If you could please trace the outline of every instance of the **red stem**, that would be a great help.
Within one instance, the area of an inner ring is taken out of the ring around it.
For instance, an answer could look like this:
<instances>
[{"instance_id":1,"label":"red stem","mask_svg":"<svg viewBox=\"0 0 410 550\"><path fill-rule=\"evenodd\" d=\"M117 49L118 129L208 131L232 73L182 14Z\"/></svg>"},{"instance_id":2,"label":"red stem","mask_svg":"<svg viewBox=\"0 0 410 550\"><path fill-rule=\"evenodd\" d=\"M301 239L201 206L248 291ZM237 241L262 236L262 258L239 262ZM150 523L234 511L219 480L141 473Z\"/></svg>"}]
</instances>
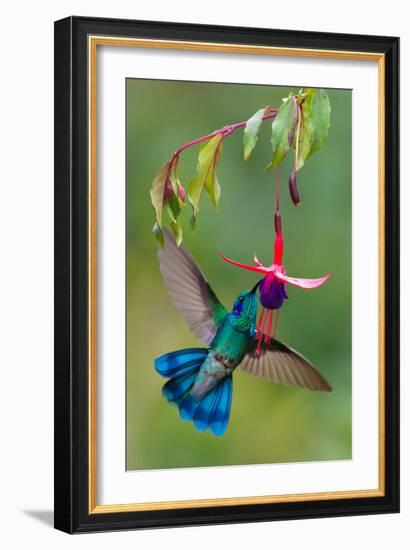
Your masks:
<instances>
[{"instance_id":1,"label":"red stem","mask_svg":"<svg viewBox=\"0 0 410 550\"><path fill-rule=\"evenodd\" d=\"M282 265L284 243L282 233L282 228L280 210L280 169L278 164L276 175L276 201L275 224L275 230L274 253L274 264Z\"/></svg>"},{"instance_id":2,"label":"red stem","mask_svg":"<svg viewBox=\"0 0 410 550\"><path fill-rule=\"evenodd\" d=\"M171 169L173 164L180 154L182 152L188 148L206 141L218 135L223 135L223 139L224 138L239 129L246 126L247 121L243 121L230 125L226 126L213 132L209 134L193 140L186 143L177 149L172 156L168 164L169 166L169 173ZM274 119L279 109L273 109L261 118L263 120Z\"/></svg>"}]
</instances>

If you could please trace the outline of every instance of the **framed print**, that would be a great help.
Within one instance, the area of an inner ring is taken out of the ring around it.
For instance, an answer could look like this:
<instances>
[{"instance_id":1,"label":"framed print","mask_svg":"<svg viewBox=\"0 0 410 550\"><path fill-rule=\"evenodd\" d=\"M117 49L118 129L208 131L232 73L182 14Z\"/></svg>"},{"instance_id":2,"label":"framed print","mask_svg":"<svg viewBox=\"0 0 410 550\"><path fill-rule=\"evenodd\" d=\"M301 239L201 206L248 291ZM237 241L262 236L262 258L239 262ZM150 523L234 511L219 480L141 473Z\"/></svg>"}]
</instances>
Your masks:
<instances>
[{"instance_id":1,"label":"framed print","mask_svg":"<svg viewBox=\"0 0 410 550\"><path fill-rule=\"evenodd\" d=\"M71 17L55 23L55 527L67 533L399 512L399 38Z\"/></svg>"}]
</instances>

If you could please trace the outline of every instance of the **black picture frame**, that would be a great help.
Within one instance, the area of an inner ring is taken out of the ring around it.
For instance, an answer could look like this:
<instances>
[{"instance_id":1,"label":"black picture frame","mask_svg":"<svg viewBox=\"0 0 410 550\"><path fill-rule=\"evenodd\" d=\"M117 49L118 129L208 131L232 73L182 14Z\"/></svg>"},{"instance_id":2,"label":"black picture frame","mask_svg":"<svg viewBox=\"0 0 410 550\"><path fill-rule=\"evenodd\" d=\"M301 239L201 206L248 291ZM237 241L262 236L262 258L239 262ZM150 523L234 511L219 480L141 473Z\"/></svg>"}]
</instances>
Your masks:
<instances>
[{"instance_id":1,"label":"black picture frame","mask_svg":"<svg viewBox=\"0 0 410 550\"><path fill-rule=\"evenodd\" d=\"M399 39L394 37L369 36L172 23L90 18L86 17L69 17L55 23L55 429L55 527L68 533L195 525L282 520L399 512ZM88 75L87 40L90 35L112 36L313 49L353 52L376 52L384 55L385 61L385 213L385 324L385 482L384 496L368 498L314 500L309 501L144 511L127 511L107 513L89 513L89 388L88 365L89 354L88 327L89 310L88 231L88 118L87 113Z\"/></svg>"}]
</instances>

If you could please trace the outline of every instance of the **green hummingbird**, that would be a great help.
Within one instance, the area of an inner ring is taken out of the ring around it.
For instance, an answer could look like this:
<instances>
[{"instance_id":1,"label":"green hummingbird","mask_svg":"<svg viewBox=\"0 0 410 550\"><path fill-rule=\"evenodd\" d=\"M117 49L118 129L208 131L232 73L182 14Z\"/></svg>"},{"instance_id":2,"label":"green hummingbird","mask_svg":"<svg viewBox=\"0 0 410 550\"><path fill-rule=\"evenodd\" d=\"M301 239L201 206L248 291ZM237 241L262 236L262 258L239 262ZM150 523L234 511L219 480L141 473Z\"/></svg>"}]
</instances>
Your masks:
<instances>
[{"instance_id":1,"label":"green hummingbird","mask_svg":"<svg viewBox=\"0 0 410 550\"><path fill-rule=\"evenodd\" d=\"M293 385L319 391L332 391L331 386L313 365L298 352L268 335L261 341L256 325L257 305L256 291L260 281L251 289L241 292L236 299L230 312L225 309L210 286L201 270L187 249L182 245L178 247L171 232L164 229L164 246L158 253L160 268L165 285L172 300L193 333L207 347L184 349L165 354L155 359L154 364L158 374L169 379L163 386L162 393L168 401L177 405L182 420L190 420L199 431L210 430L214 435L221 436L225 433L229 420L232 398L232 376L237 367L251 374L263 377L275 383Z\"/></svg>"}]
</instances>

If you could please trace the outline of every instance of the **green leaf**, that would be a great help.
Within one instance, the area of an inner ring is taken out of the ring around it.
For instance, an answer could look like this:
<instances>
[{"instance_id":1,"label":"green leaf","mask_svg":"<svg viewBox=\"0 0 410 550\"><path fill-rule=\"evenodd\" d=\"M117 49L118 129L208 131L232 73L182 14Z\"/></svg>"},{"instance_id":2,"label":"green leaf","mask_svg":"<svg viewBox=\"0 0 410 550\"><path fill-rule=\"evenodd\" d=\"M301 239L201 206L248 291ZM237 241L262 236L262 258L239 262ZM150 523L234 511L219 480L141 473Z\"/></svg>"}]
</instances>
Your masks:
<instances>
[{"instance_id":1,"label":"green leaf","mask_svg":"<svg viewBox=\"0 0 410 550\"><path fill-rule=\"evenodd\" d=\"M171 222L171 228L174 234L176 241L178 248L181 244L183 239L183 234L181 225L179 221L175 222Z\"/></svg>"},{"instance_id":2,"label":"green leaf","mask_svg":"<svg viewBox=\"0 0 410 550\"><path fill-rule=\"evenodd\" d=\"M312 138L310 125L306 119L303 109L299 108L299 117L298 124L296 132L295 141L295 161L294 170L297 171L303 166L305 161L308 157L310 153L312 142Z\"/></svg>"},{"instance_id":3,"label":"green leaf","mask_svg":"<svg viewBox=\"0 0 410 550\"><path fill-rule=\"evenodd\" d=\"M155 176L152 183L150 192L151 202L155 212L157 222L160 227L162 226L162 218L164 202L165 190L167 180L168 170L168 163L164 164Z\"/></svg>"},{"instance_id":4,"label":"green leaf","mask_svg":"<svg viewBox=\"0 0 410 550\"><path fill-rule=\"evenodd\" d=\"M258 134L260 129L263 118L267 108L266 107L259 110L248 120L244 129L243 137L244 155L245 162L249 157L255 147L258 138Z\"/></svg>"},{"instance_id":5,"label":"green leaf","mask_svg":"<svg viewBox=\"0 0 410 550\"><path fill-rule=\"evenodd\" d=\"M221 190L219 182L216 175L216 166L220 159L223 153L222 135L220 141L219 139L219 144L216 148L215 153L208 172L207 176L205 180L205 188L211 201L215 208L218 206L221 194Z\"/></svg>"},{"instance_id":6,"label":"green leaf","mask_svg":"<svg viewBox=\"0 0 410 550\"><path fill-rule=\"evenodd\" d=\"M157 241L159 244L162 249L164 245L164 237L162 229L160 225L156 222L153 227L153 232L155 236Z\"/></svg>"},{"instance_id":7,"label":"green leaf","mask_svg":"<svg viewBox=\"0 0 410 550\"><path fill-rule=\"evenodd\" d=\"M199 151L197 173L196 177L189 183L188 190L188 197L193 209L193 214L195 218L198 213L200 200L203 189L205 188L214 206L217 206L220 196L220 187L215 172L216 165L222 154L222 143L223 136L219 134L202 144Z\"/></svg>"},{"instance_id":8,"label":"green leaf","mask_svg":"<svg viewBox=\"0 0 410 550\"><path fill-rule=\"evenodd\" d=\"M302 106L305 120L305 125L309 127L311 138L311 146L308 156L310 156L319 149L320 149L327 139L330 125L331 106L329 98L325 90L321 89L307 89L305 100Z\"/></svg>"},{"instance_id":9,"label":"green leaf","mask_svg":"<svg viewBox=\"0 0 410 550\"><path fill-rule=\"evenodd\" d=\"M298 110L297 109L297 104L293 97L290 96L285 103L282 104L272 124L272 137L271 139L273 154L271 162L267 168L269 169L278 165L286 156L293 141L294 130L297 119Z\"/></svg>"},{"instance_id":10,"label":"green leaf","mask_svg":"<svg viewBox=\"0 0 410 550\"><path fill-rule=\"evenodd\" d=\"M177 220L180 214L181 209L178 198L175 194L172 194L171 198L167 201L167 206L166 204L168 214L173 222L177 222Z\"/></svg>"},{"instance_id":11,"label":"green leaf","mask_svg":"<svg viewBox=\"0 0 410 550\"><path fill-rule=\"evenodd\" d=\"M221 192L221 188L217 176L214 170L213 176L206 179L205 184L206 189L209 197L215 209L218 205L220 200Z\"/></svg>"}]
</instances>

